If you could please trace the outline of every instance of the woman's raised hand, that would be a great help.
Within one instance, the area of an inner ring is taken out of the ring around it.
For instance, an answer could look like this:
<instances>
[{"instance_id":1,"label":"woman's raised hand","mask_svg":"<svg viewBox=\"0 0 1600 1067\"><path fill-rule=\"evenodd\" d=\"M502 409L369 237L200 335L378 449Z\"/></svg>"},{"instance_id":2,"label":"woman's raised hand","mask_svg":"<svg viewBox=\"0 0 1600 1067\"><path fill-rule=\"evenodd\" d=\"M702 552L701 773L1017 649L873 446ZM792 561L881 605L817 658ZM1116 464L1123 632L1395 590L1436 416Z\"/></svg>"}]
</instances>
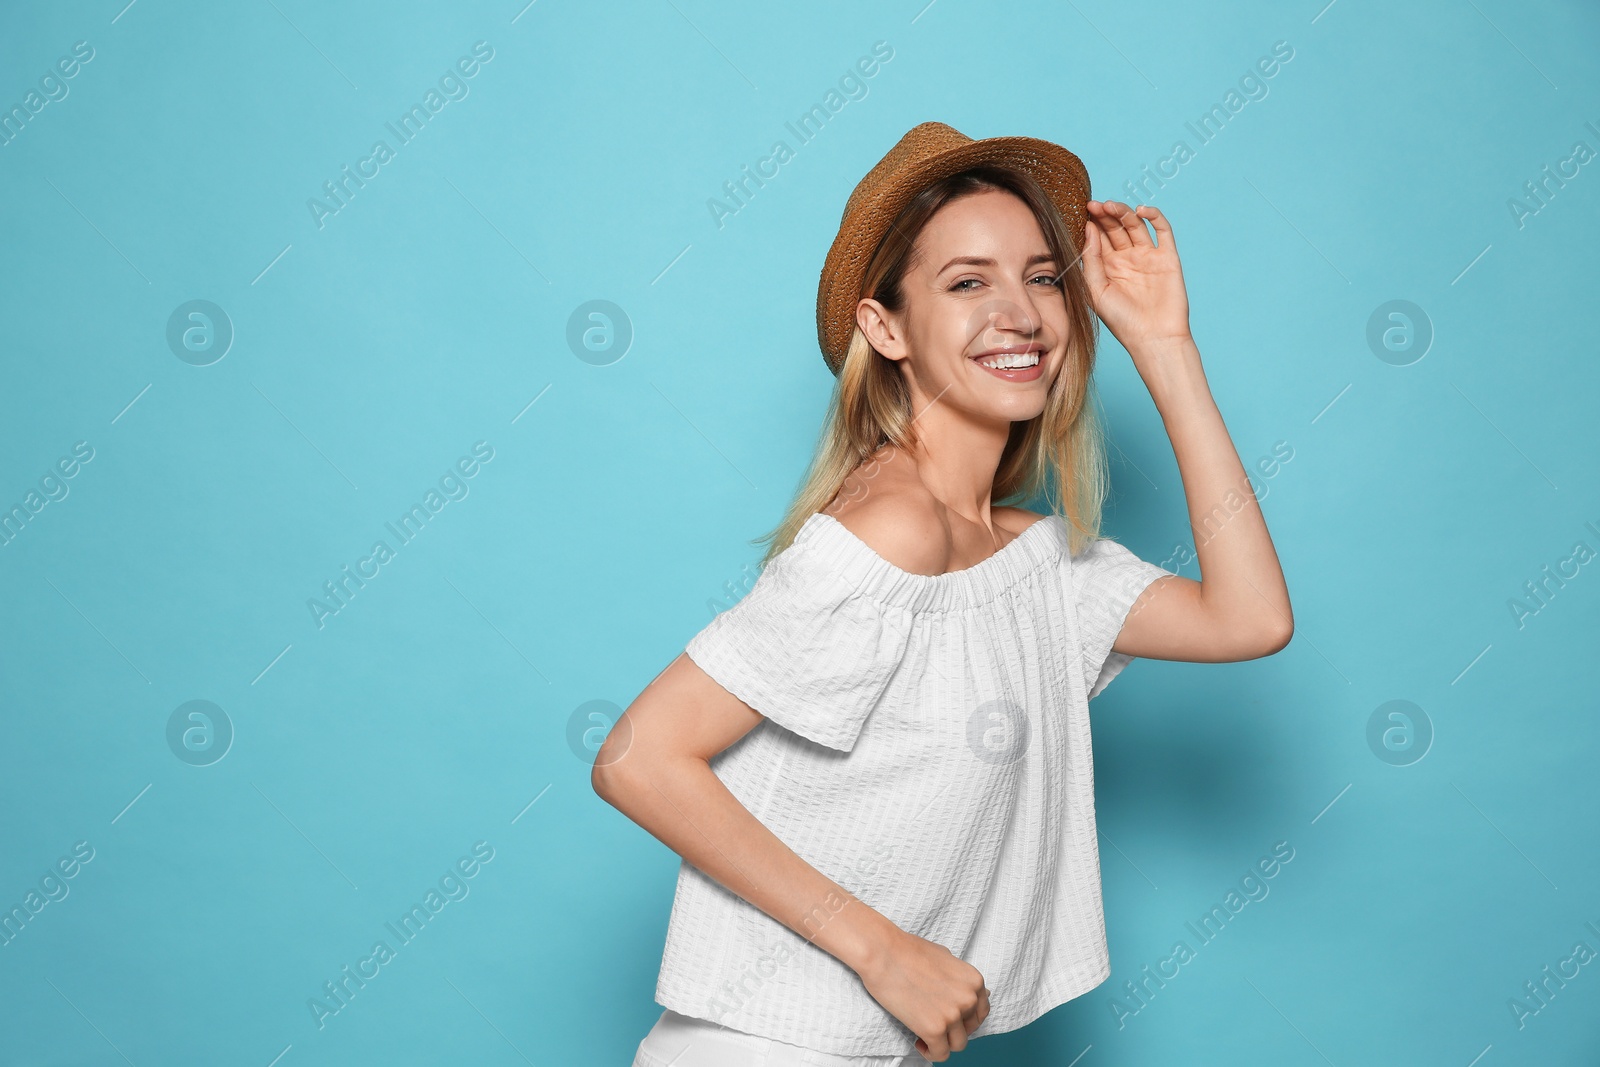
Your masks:
<instances>
[{"instance_id":1,"label":"woman's raised hand","mask_svg":"<svg viewBox=\"0 0 1600 1067\"><path fill-rule=\"evenodd\" d=\"M1189 338L1188 303L1180 264L1170 224L1158 208L1147 205L1135 209L1124 203L1092 201L1088 201L1083 260L1084 273L1094 310L1130 354L1150 343L1181 342ZM1153 226L1160 243L1153 241L1145 220Z\"/></svg>"},{"instance_id":2,"label":"woman's raised hand","mask_svg":"<svg viewBox=\"0 0 1600 1067\"><path fill-rule=\"evenodd\" d=\"M943 946L897 929L877 954L857 972L870 995L892 1015L918 1036L915 1049L929 1062L944 1062L951 1053L965 1049L968 1036L982 1024L990 1009L989 996L982 974Z\"/></svg>"}]
</instances>

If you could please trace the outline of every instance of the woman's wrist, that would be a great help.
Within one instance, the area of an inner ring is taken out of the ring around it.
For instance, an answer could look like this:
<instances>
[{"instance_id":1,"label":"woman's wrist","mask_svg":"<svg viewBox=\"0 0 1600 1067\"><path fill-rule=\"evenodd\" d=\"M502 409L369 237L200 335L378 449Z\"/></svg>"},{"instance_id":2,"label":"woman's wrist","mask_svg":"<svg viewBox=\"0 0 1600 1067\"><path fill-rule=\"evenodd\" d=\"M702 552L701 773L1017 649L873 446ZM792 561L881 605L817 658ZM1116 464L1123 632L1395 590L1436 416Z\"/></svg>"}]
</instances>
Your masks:
<instances>
[{"instance_id":1,"label":"woman's wrist","mask_svg":"<svg viewBox=\"0 0 1600 1067\"><path fill-rule=\"evenodd\" d=\"M852 895L846 905L813 941L860 975L876 970L887 955L894 939L903 932L882 914Z\"/></svg>"},{"instance_id":2,"label":"woman's wrist","mask_svg":"<svg viewBox=\"0 0 1600 1067\"><path fill-rule=\"evenodd\" d=\"M1187 403L1209 397L1209 388L1198 348L1191 335L1135 343L1128 351L1137 371L1163 415L1173 408L1182 410Z\"/></svg>"}]
</instances>

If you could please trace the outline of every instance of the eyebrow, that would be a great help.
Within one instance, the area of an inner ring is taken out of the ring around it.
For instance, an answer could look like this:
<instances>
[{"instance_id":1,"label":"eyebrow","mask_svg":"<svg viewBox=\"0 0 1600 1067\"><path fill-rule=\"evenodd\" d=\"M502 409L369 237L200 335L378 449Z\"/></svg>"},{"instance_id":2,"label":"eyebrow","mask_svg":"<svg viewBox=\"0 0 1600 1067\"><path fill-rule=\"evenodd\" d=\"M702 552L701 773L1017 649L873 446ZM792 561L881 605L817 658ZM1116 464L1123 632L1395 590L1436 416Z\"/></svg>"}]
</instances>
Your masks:
<instances>
[{"instance_id":1,"label":"eyebrow","mask_svg":"<svg viewBox=\"0 0 1600 1067\"><path fill-rule=\"evenodd\" d=\"M941 275L955 265L968 265L992 267L997 265L997 261L991 258L983 257L966 256L952 259L934 275ZM1024 267L1027 268L1042 262L1054 262L1054 256L1047 253L1036 253L1025 262Z\"/></svg>"}]
</instances>

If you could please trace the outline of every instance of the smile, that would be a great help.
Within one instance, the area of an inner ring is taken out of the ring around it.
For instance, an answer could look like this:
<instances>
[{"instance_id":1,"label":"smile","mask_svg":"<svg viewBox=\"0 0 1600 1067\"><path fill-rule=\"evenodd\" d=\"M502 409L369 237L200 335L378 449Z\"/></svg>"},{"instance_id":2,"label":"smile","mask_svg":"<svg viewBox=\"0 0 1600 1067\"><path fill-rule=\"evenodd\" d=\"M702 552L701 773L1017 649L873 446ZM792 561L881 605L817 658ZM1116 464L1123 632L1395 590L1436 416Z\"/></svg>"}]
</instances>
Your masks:
<instances>
[{"instance_id":1,"label":"smile","mask_svg":"<svg viewBox=\"0 0 1600 1067\"><path fill-rule=\"evenodd\" d=\"M982 357L972 357L982 366L992 369L1008 369L1032 367L1038 364L1041 358L1038 350L1025 352Z\"/></svg>"},{"instance_id":2,"label":"smile","mask_svg":"<svg viewBox=\"0 0 1600 1067\"><path fill-rule=\"evenodd\" d=\"M1006 346L971 357L971 361L981 367L989 374L1009 381L1022 382L1035 380L1042 374L1041 365L1044 346L1036 342L1014 346Z\"/></svg>"}]
</instances>

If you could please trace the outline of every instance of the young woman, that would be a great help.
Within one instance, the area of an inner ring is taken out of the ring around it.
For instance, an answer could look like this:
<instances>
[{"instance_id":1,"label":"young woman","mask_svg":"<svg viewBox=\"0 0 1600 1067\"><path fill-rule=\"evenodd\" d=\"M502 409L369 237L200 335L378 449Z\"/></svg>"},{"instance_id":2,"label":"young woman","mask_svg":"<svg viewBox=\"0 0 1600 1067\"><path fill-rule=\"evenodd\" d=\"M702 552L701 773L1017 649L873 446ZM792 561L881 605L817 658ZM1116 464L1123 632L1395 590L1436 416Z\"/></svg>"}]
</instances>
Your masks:
<instances>
[{"instance_id":1,"label":"young woman","mask_svg":"<svg viewBox=\"0 0 1600 1067\"><path fill-rule=\"evenodd\" d=\"M818 300L819 342L838 383L813 468L773 538L760 578L738 604L716 616L632 703L596 757L596 792L683 857L655 999L666 1009L637 1051L635 1067L792 1064L885 1067L908 1060L942 1062L976 1036L1017 1029L1109 976L1101 896L1087 703L1134 657L1211 662L1253 659L1281 650L1293 634L1290 603L1273 544L1200 366L1172 229L1159 209L1090 200L1083 164L1063 147L1027 137L973 141L941 123L913 128L855 188L824 270ZM1097 314L1130 354L1161 415L1181 472L1202 578L1173 575L1098 534L1106 465L1090 396ZM999 503L1043 494L1046 515Z\"/></svg>"}]
</instances>

